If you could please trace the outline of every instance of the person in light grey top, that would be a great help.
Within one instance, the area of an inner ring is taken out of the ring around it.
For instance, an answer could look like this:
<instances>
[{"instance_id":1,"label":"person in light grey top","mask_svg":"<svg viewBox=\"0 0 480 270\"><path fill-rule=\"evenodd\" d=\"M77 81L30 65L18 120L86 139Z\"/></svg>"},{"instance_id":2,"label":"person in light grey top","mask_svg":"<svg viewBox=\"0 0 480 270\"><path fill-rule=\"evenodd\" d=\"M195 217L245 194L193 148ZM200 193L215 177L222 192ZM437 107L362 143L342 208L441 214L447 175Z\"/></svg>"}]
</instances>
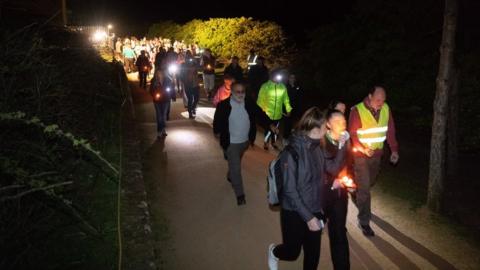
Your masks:
<instances>
[{"instance_id":1,"label":"person in light grey top","mask_svg":"<svg viewBox=\"0 0 480 270\"><path fill-rule=\"evenodd\" d=\"M230 144L237 144L241 143L248 142L248 134L250 123L249 117L247 112L245 108L245 104L244 101L239 102L235 96L230 99L231 111L229 118L229 122Z\"/></svg>"},{"instance_id":2,"label":"person in light grey top","mask_svg":"<svg viewBox=\"0 0 480 270\"><path fill-rule=\"evenodd\" d=\"M215 112L213 124L214 129L214 133L220 140L220 144L224 150L224 155L228 162L228 169L227 180L231 183L237 198L237 204L242 205L246 203L241 172L241 160L244 153L247 149L249 145L253 145L255 139L256 133L255 113L257 108L254 102L245 96L245 86L241 83L235 82L232 86L231 96L218 104Z\"/></svg>"}]
</instances>

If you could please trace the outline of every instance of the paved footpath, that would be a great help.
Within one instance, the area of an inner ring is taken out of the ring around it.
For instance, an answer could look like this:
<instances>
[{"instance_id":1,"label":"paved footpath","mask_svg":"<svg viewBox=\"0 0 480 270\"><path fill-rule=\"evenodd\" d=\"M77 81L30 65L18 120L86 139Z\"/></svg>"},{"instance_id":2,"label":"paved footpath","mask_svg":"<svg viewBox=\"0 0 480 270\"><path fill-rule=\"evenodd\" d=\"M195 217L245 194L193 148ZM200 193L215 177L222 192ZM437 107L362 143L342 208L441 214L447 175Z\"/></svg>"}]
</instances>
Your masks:
<instances>
[{"instance_id":1,"label":"paved footpath","mask_svg":"<svg viewBox=\"0 0 480 270\"><path fill-rule=\"evenodd\" d=\"M157 140L153 105L146 91L138 88L132 81L132 90L142 146L147 193L152 214L158 262L162 269L197 270L234 270L238 269L247 270L267 269L267 248L270 243L279 243L281 239L279 213L269 209L266 198L266 170L268 162L274 158L274 152L268 152L259 147L262 138L258 138L257 145L246 152L242 163L247 205L238 207L231 186L226 180L227 165L217 140L213 137L211 125L214 110L202 99L196 120L189 120L180 98L173 105L167 128L168 135L165 139ZM370 239L364 237L356 226L355 218L357 211L350 203L347 228L349 234L351 269L473 269L480 264L473 250L458 252L444 249L445 241L432 239L436 233L421 227L401 231L391 222L402 219L402 227L415 226L417 221L400 217L406 211L404 206L394 210L385 208L396 204L379 197L372 202L376 215L372 226L378 235ZM322 237L322 249L319 269L332 269L329 247L328 236L325 232ZM285 270L301 269L302 258L295 262L280 262L280 269ZM168 232L161 229L168 225ZM445 254L446 259L438 254Z\"/></svg>"}]
</instances>

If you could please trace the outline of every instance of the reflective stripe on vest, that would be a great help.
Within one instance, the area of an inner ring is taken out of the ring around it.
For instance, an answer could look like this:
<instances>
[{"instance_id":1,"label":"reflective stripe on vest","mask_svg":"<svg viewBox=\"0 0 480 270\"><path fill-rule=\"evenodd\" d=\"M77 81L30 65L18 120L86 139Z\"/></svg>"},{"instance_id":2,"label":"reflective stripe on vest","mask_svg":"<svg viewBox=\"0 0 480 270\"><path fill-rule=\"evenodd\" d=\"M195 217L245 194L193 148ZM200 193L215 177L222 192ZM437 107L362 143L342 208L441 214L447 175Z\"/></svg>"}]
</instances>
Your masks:
<instances>
[{"instance_id":1,"label":"reflective stripe on vest","mask_svg":"<svg viewBox=\"0 0 480 270\"><path fill-rule=\"evenodd\" d=\"M384 143L388 129L389 113L389 107L385 102L380 111L380 116L378 122L374 117L371 112L367 108L363 102L356 105L356 107L359 114L362 126L357 132L358 137L363 146L374 150L383 148Z\"/></svg>"},{"instance_id":2,"label":"reflective stripe on vest","mask_svg":"<svg viewBox=\"0 0 480 270\"><path fill-rule=\"evenodd\" d=\"M254 65L258 64L256 62L258 55L255 55L252 61L251 62L249 58L248 66Z\"/></svg>"}]
</instances>

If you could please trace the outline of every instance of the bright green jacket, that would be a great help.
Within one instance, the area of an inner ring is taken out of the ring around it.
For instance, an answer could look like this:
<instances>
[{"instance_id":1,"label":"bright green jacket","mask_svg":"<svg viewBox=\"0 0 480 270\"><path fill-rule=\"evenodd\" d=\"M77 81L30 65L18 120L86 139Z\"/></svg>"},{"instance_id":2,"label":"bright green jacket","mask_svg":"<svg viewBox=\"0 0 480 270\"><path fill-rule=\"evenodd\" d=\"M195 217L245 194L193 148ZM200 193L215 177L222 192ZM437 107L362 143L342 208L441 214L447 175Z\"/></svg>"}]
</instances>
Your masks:
<instances>
[{"instance_id":1,"label":"bright green jacket","mask_svg":"<svg viewBox=\"0 0 480 270\"><path fill-rule=\"evenodd\" d=\"M288 114L292 109L288 95L287 90L285 85L281 83L276 83L270 80L263 84L260 88L257 100L257 104L267 115L271 120L278 120L282 118L282 105L284 105Z\"/></svg>"}]
</instances>

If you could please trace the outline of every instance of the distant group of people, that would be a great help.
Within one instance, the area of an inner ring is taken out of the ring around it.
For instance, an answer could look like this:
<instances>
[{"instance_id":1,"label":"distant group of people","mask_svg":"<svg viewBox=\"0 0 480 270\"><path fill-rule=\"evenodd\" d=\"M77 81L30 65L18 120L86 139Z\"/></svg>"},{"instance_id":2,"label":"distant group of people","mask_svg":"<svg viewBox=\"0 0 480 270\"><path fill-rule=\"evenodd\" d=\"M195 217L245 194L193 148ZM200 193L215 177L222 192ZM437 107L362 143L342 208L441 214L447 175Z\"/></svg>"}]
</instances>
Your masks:
<instances>
[{"instance_id":1,"label":"distant group of people","mask_svg":"<svg viewBox=\"0 0 480 270\"><path fill-rule=\"evenodd\" d=\"M127 37L125 38L117 38L114 47L116 59L124 62L125 68L128 73L135 71L135 61L140 55L143 50L148 59L151 63L155 62L156 55L170 52L170 56L174 53L180 58L179 61L181 61L182 55L183 57L188 49L194 56L201 51L200 50L197 44L187 44L183 41L172 41L169 39L160 37L156 37L152 39L147 39L146 37L139 39L135 37Z\"/></svg>"}]
</instances>

